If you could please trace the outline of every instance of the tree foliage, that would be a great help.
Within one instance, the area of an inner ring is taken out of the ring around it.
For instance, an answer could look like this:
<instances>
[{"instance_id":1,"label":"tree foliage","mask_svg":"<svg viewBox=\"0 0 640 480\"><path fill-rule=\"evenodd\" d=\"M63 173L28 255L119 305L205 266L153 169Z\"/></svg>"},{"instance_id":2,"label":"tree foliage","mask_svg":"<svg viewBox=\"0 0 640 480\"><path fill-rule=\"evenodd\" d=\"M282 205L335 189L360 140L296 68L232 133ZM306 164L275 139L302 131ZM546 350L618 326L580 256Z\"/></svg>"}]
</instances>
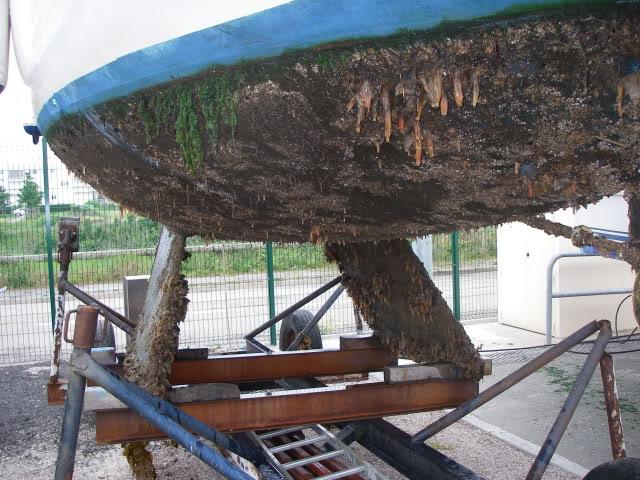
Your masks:
<instances>
[{"instance_id":1,"label":"tree foliage","mask_svg":"<svg viewBox=\"0 0 640 480\"><path fill-rule=\"evenodd\" d=\"M3 188L5 187L0 186L0 209L4 209L9 207L10 205L10 194Z\"/></svg>"},{"instance_id":2,"label":"tree foliage","mask_svg":"<svg viewBox=\"0 0 640 480\"><path fill-rule=\"evenodd\" d=\"M24 182L18 194L18 204L22 207L31 209L39 207L41 205L43 194L33 179L30 173L26 173Z\"/></svg>"}]
</instances>

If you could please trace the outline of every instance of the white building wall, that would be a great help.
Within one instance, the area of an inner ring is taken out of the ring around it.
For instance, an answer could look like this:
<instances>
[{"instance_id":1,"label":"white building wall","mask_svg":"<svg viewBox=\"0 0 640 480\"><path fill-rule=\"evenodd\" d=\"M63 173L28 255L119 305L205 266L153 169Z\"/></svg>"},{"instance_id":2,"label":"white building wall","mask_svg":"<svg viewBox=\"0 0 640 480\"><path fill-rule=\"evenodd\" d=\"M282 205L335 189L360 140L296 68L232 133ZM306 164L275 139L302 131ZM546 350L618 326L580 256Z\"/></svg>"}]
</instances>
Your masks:
<instances>
[{"instance_id":1,"label":"white building wall","mask_svg":"<svg viewBox=\"0 0 640 480\"><path fill-rule=\"evenodd\" d=\"M573 246L569 240L551 236L520 223L511 223L499 227L497 232L498 254L498 285L500 294L498 298L499 322L544 334L546 328L546 283L547 267L554 256L561 253L576 253L581 251ZM553 291L597 290L619 288L632 288L634 276L626 262L598 257L583 258L567 258L558 261L554 269L553 282ZM613 322L616 309L625 295L586 297L553 300L553 335L560 338L565 337L590 320L607 318ZM627 231L627 205L621 195L615 195L585 209L568 209L549 214L547 218L570 226L583 225L621 231ZM631 302L627 300L619 312L618 329L629 329L636 326L631 307Z\"/></svg>"},{"instance_id":2,"label":"white building wall","mask_svg":"<svg viewBox=\"0 0 640 480\"><path fill-rule=\"evenodd\" d=\"M64 204L81 205L90 200L98 199L99 196L92 187L84 183L66 168L62 162L49 151L48 161L49 165L49 179L50 201L52 205ZM6 158L6 163L0 166L0 183L11 196L11 204L16 207L18 200L18 194L23 185L27 172L31 174L33 179L39 187L40 191L44 191L44 178L41 158L32 159L31 151L27 150L26 156L22 151L12 152ZM32 147L40 152L40 147Z\"/></svg>"}]
</instances>

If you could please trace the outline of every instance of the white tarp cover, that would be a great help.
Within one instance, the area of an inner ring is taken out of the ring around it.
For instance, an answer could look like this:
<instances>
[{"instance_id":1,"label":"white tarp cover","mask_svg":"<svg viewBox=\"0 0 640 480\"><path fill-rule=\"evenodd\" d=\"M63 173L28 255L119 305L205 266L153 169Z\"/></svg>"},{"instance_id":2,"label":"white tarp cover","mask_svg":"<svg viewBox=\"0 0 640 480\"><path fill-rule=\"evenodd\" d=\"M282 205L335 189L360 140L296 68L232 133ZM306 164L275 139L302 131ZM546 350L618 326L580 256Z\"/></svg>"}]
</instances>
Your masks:
<instances>
[{"instance_id":1,"label":"white tarp cover","mask_svg":"<svg viewBox=\"0 0 640 480\"><path fill-rule=\"evenodd\" d=\"M0 85L6 79L8 43L9 11L14 46L21 76L32 92L34 113L38 113L46 101L57 91L76 79L128 53L190 33L282 4L289 0L239 0L232 2L217 0L186 0L179 2L171 0L0 0Z\"/></svg>"},{"instance_id":2,"label":"white tarp cover","mask_svg":"<svg viewBox=\"0 0 640 480\"><path fill-rule=\"evenodd\" d=\"M0 92L6 84L8 75L8 65L9 43L9 0L0 0Z\"/></svg>"}]
</instances>

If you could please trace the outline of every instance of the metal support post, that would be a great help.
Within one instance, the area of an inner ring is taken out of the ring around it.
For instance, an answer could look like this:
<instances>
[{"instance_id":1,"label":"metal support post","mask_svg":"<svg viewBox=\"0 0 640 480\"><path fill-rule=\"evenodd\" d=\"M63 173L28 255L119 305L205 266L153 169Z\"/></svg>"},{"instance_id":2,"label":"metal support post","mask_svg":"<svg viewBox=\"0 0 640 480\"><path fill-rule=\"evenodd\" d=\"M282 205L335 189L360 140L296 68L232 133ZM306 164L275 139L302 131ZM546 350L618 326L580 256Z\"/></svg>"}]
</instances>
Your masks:
<instances>
[{"instance_id":1,"label":"metal support post","mask_svg":"<svg viewBox=\"0 0 640 480\"><path fill-rule=\"evenodd\" d=\"M247 334L244 338L247 340L252 340L253 338L281 320L302 307L330 289L342 281L342 276L339 276L334 279L307 296L271 319Z\"/></svg>"},{"instance_id":2,"label":"metal support post","mask_svg":"<svg viewBox=\"0 0 640 480\"><path fill-rule=\"evenodd\" d=\"M45 243L47 255L47 262L48 280L49 294L51 317L52 331L55 332L56 320L55 279L54 281L53 253L51 219L49 183L48 154L47 143L43 138L42 145L43 181L44 185L45 215Z\"/></svg>"},{"instance_id":3,"label":"metal support post","mask_svg":"<svg viewBox=\"0 0 640 480\"><path fill-rule=\"evenodd\" d=\"M273 246L271 240L266 243L266 256L267 278L268 299L269 313L269 318L273 318L275 315L275 282L274 275L273 252ZM277 344L276 333L276 329L275 325L270 325L270 343L272 346Z\"/></svg>"},{"instance_id":4,"label":"metal support post","mask_svg":"<svg viewBox=\"0 0 640 480\"><path fill-rule=\"evenodd\" d=\"M621 414L618 396L613 360L612 356L605 352L600 359L600 368L603 386L607 416L609 430L611 442L613 458L620 459L626 457L626 451Z\"/></svg>"},{"instance_id":5,"label":"metal support post","mask_svg":"<svg viewBox=\"0 0 640 480\"><path fill-rule=\"evenodd\" d=\"M106 370L91 358L88 353L81 357L77 363L81 365L81 372L87 379L91 380L128 406L132 410L166 435L174 440L188 451L227 478L234 480L252 480L249 476L227 460L219 453L204 443L188 431L178 422L159 410L127 382L122 381L114 374ZM176 414L181 417L182 412Z\"/></svg>"},{"instance_id":6,"label":"metal support post","mask_svg":"<svg viewBox=\"0 0 640 480\"><path fill-rule=\"evenodd\" d=\"M460 303L461 298L460 289L460 255L459 234L458 230L451 233L451 250L452 272L453 307L454 317L459 321L461 318L461 307Z\"/></svg>"},{"instance_id":7,"label":"metal support post","mask_svg":"<svg viewBox=\"0 0 640 480\"><path fill-rule=\"evenodd\" d=\"M134 322L109 307L86 293L68 281L67 282L66 275L64 277L60 278L58 283L63 292L64 293L68 293L84 303L92 305L99 309L104 318L122 330L129 335L133 334L135 326Z\"/></svg>"},{"instance_id":8,"label":"metal support post","mask_svg":"<svg viewBox=\"0 0 640 480\"><path fill-rule=\"evenodd\" d=\"M169 402L159 397L156 397L134 383L127 382L126 385L161 414L176 422L186 429L203 437L214 443L219 447L223 448L230 451L251 461L258 461L260 458L257 452L252 450L242 443L238 442L233 438L200 421L176 407ZM111 374L124 384L123 380L114 373Z\"/></svg>"},{"instance_id":9,"label":"metal support post","mask_svg":"<svg viewBox=\"0 0 640 480\"><path fill-rule=\"evenodd\" d=\"M55 480L67 480L73 477L78 436L83 405L86 380L84 376L76 370L76 362L84 356L90 356L90 350L94 342L97 325L98 310L90 306L80 306L77 311L73 341L73 349L70 362L71 367L69 377L68 389L65 402L65 407L61 433L59 443L55 471ZM65 341L68 327L68 320L65 329Z\"/></svg>"},{"instance_id":10,"label":"metal support post","mask_svg":"<svg viewBox=\"0 0 640 480\"><path fill-rule=\"evenodd\" d=\"M412 438L412 442L422 442L464 417L530 375L594 333L600 328L598 322L592 321L562 341L541 354L528 363L518 369L482 392L476 397L466 402L442 417L438 420L415 434Z\"/></svg>"},{"instance_id":11,"label":"metal support post","mask_svg":"<svg viewBox=\"0 0 640 480\"><path fill-rule=\"evenodd\" d=\"M578 376L546 439L525 480L539 480L544 473L578 405L612 335L610 322L606 320L602 320L599 322L600 332Z\"/></svg>"},{"instance_id":12,"label":"metal support post","mask_svg":"<svg viewBox=\"0 0 640 480\"><path fill-rule=\"evenodd\" d=\"M313 319L309 322L295 338L287 348L287 352L288 351L294 350L313 327L318 323L328 310L332 306L342 293L345 289L340 285L332 294L329 298L323 305L318 312L314 315Z\"/></svg>"}]
</instances>

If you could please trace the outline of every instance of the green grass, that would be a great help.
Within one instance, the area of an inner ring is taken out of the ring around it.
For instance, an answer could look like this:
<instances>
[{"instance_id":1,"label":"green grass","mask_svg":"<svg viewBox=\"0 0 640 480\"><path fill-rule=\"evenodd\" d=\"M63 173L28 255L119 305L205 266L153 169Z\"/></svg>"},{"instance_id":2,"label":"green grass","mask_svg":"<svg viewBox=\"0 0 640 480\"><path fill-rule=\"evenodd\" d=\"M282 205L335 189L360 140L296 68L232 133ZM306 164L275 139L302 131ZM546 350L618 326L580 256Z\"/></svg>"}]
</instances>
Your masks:
<instances>
[{"instance_id":1,"label":"green grass","mask_svg":"<svg viewBox=\"0 0 640 480\"><path fill-rule=\"evenodd\" d=\"M576 379L577 372L569 372L562 368L554 366L547 366L542 369L547 375L549 378L547 382L556 387L555 393L567 393L571 391Z\"/></svg>"},{"instance_id":2,"label":"green grass","mask_svg":"<svg viewBox=\"0 0 640 480\"><path fill-rule=\"evenodd\" d=\"M579 370L578 366L569 367L571 371L551 365L543 367L542 371L548 376L547 382L552 385L556 386L555 393L568 394L574 386ZM587 405L592 404L596 409L605 411L606 407L604 401L604 393L601 386L599 375L596 373L589 383L584 395L584 401ZM634 414L640 412L640 405L635 401L620 395L619 400L620 410L625 413Z\"/></svg>"},{"instance_id":3,"label":"green grass","mask_svg":"<svg viewBox=\"0 0 640 480\"><path fill-rule=\"evenodd\" d=\"M476 230L466 231L461 231L459 236L460 242L460 262L463 266L478 263L486 263L495 262L497 258L497 252L496 227L483 227ZM433 235L433 257L434 265L439 266L450 266L451 262L451 237L447 234Z\"/></svg>"},{"instance_id":4,"label":"green grass","mask_svg":"<svg viewBox=\"0 0 640 480\"><path fill-rule=\"evenodd\" d=\"M80 236L81 251L120 250L155 247L159 238L160 226L157 222L129 213L123 216L116 205L103 202L91 201L82 206L58 208L52 213L54 258L57 241L55 227L59 218L66 216L77 216L81 217ZM266 273L265 247L233 250L232 242L224 242L228 247L223 251L194 253L183 265L183 272L189 278L217 275L254 274ZM80 284L87 284L120 281L124 275L149 274L153 258L149 255L124 253L115 256L88 259L76 258L71 267L71 281ZM25 218L18 219L9 214L0 215L0 255L22 255L45 254L44 215L40 212ZM275 272L298 270L314 270L328 267L321 246L306 244L274 245L274 268ZM26 259L19 262L0 262L0 287L21 288L42 287L47 285L47 261ZM496 230L492 226L474 231L460 233L461 262L463 266L476 264L480 262L493 263L496 259ZM438 267L449 267L451 260L450 235L435 235L434 240L434 264ZM204 240L199 237L190 237L188 245L204 245Z\"/></svg>"},{"instance_id":5,"label":"green grass","mask_svg":"<svg viewBox=\"0 0 640 480\"><path fill-rule=\"evenodd\" d=\"M160 227L157 222L129 213L122 215L117 205L95 201L91 201L82 206L74 206L63 209L58 209L51 213L53 230L52 235L52 243L55 247L57 240L55 228L60 217L77 216L81 218L80 235L81 251L92 251L110 249L119 249L149 247L154 247L159 237ZM42 254L46 253L45 218L43 212L36 212L26 217L18 218L9 214L0 214L0 255L19 255Z\"/></svg>"},{"instance_id":6,"label":"green grass","mask_svg":"<svg viewBox=\"0 0 640 480\"><path fill-rule=\"evenodd\" d=\"M266 273L266 261L264 248L247 248L249 249L193 253L183 265L183 273L189 278L210 276ZM104 258L76 258L72 263L70 271L70 280L77 284L88 284L120 281L124 275L138 275L150 273L154 256L126 253ZM309 270L326 268L328 265L320 248L312 245L288 245L274 247L274 266L276 271ZM13 289L22 288L43 287L47 285L47 262L26 260L21 262L0 262L0 287L7 286ZM56 262L54 267L57 276L58 266Z\"/></svg>"}]
</instances>

